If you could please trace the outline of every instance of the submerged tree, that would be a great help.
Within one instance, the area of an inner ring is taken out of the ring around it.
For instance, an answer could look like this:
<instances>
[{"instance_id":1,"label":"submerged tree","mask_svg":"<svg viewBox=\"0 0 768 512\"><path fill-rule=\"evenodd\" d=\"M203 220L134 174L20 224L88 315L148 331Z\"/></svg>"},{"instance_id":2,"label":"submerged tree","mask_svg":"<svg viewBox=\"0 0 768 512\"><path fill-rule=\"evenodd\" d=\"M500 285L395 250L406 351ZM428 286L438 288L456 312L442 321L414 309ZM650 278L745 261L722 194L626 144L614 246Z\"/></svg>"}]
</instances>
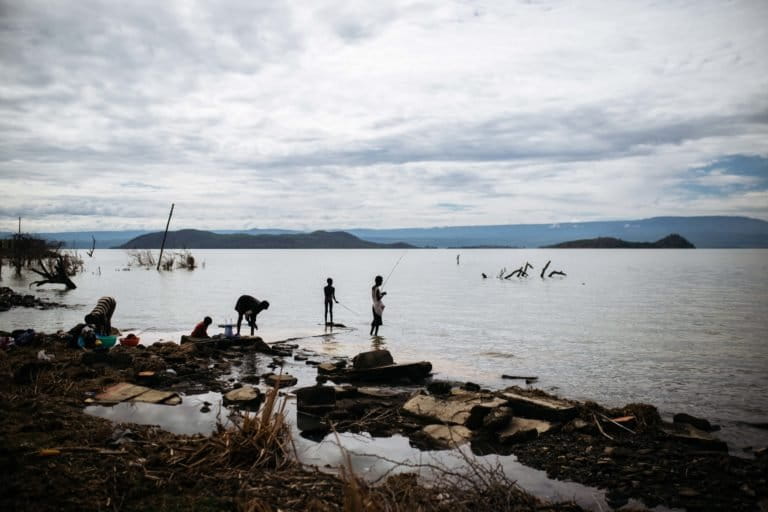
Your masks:
<instances>
[{"instance_id":1,"label":"submerged tree","mask_svg":"<svg viewBox=\"0 0 768 512\"><path fill-rule=\"evenodd\" d=\"M20 276L25 269L37 274L43 278L33 282L29 286L35 285L39 287L44 284L64 284L67 289L77 288L70 278L83 270L83 262L76 253L65 253L60 250L61 244L49 242L26 233L17 233L7 240L3 240L0 246L0 259L6 259L15 270L16 275Z\"/></svg>"}]
</instances>

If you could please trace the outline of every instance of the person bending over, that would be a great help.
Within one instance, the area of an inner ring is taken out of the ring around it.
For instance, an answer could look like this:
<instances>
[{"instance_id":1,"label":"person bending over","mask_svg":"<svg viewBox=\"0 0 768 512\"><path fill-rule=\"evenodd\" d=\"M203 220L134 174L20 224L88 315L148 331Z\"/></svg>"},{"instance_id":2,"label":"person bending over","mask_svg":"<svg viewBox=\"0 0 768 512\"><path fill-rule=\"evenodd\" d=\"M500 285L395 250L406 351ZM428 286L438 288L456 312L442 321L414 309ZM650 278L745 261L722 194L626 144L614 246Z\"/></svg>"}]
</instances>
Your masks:
<instances>
[{"instance_id":1,"label":"person bending over","mask_svg":"<svg viewBox=\"0 0 768 512\"><path fill-rule=\"evenodd\" d=\"M116 302L114 298L106 296L100 298L91 312L84 317L85 324L93 325L97 334L108 336L111 335L111 318L116 308Z\"/></svg>"},{"instance_id":2,"label":"person bending over","mask_svg":"<svg viewBox=\"0 0 768 512\"><path fill-rule=\"evenodd\" d=\"M244 316L250 328L252 337L254 334L254 330L258 330L256 319L258 313L269 308L269 301L261 301L249 295L243 295L238 298L235 308L238 314L237 327L237 335L240 334L242 320Z\"/></svg>"}]
</instances>

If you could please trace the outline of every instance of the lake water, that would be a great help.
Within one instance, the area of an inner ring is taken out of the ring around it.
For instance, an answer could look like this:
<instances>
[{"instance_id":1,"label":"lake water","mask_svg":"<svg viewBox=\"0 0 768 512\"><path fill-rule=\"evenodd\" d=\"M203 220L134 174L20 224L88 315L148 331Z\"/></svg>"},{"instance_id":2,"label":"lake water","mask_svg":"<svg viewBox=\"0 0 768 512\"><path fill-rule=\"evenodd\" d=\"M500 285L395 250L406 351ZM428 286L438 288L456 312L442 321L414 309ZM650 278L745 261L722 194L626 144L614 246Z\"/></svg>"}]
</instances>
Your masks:
<instances>
[{"instance_id":1,"label":"lake water","mask_svg":"<svg viewBox=\"0 0 768 512\"><path fill-rule=\"evenodd\" d=\"M320 334L324 331L322 291L326 277L333 277L339 303L335 309L335 320L353 329L314 341L316 350L347 356L379 346L389 349L397 362L430 360L438 378L469 380L494 388L522 382L501 380L501 374L538 375L537 387L571 398L594 400L610 407L640 401L657 405L664 416L683 411L724 426L719 436L729 442L733 450L768 444L768 433L743 423L768 423L768 250L519 250L193 250L201 267L193 271L159 272L134 268L125 272L130 256L123 250L99 250L86 261L86 271L74 279L79 288L67 293L52 285L32 292L39 296L70 304L72 308L41 311L19 308L0 314L0 330L31 327L46 332L73 327L103 294L117 298L113 326L138 333L144 342L177 338L209 314L216 324L235 318L234 302L244 292L270 301L272 307L258 316L259 332L267 341ZM377 273L387 278L384 321L378 341L369 338L370 288ZM514 269L528 261L535 266L527 279L498 280L500 268ZM22 290L29 281L15 278L6 266L0 284ZM538 271L551 259L550 270L564 270L568 276L540 280Z\"/></svg>"}]
</instances>

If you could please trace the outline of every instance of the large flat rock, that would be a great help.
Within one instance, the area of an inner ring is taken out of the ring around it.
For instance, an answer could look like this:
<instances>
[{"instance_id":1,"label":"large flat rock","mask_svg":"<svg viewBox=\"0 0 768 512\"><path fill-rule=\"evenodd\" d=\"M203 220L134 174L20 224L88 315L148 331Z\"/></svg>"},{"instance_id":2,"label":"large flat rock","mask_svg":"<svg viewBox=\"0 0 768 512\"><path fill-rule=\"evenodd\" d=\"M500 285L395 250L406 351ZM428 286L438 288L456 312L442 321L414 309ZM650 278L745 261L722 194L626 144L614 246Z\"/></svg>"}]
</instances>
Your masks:
<instances>
[{"instance_id":1,"label":"large flat rock","mask_svg":"<svg viewBox=\"0 0 768 512\"><path fill-rule=\"evenodd\" d=\"M258 388L247 385L230 391L224 395L224 403L237 405L242 407L246 407L260 404L261 398L261 394Z\"/></svg>"},{"instance_id":2,"label":"large flat rock","mask_svg":"<svg viewBox=\"0 0 768 512\"><path fill-rule=\"evenodd\" d=\"M508 389L501 393L501 397L507 401L516 415L552 421L567 421L573 418L577 415L577 408L572 404L566 401L552 397L526 395L512 389Z\"/></svg>"},{"instance_id":3,"label":"large flat rock","mask_svg":"<svg viewBox=\"0 0 768 512\"><path fill-rule=\"evenodd\" d=\"M95 402L107 404L114 404L126 401L151 403L169 405L176 405L182 401L177 393L168 391L160 391L126 382L122 382L114 385L94 397Z\"/></svg>"},{"instance_id":4,"label":"large flat rock","mask_svg":"<svg viewBox=\"0 0 768 512\"><path fill-rule=\"evenodd\" d=\"M277 374L271 373L264 376L264 382L269 385L273 387L278 387L282 388L289 387L296 385L299 380L295 377L287 373L281 374Z\"/></svg>"},{"instance_id":5,"label":"large flat rock","mask_svg":"<svg viewBox=\"0 0 768 512\"><path fill-rule=\"evenodd\" d=\"M709 433L699 429L691 425L683 423L678 423L673 425L666 425L662 427L662 431L673 440L696 446L705 449L717 451L723 451L727 452L727 444Z\"/></svg>"},{"instance_id":6,"label":"large flat rock","mask_svg":"<svg viewBox=\"0 0 768 512\"><path fill-rule=\"evenodd\" d=\"M476 394L468 396L455 397L444 399L428 395L416 395L406 402L403 407L404 411L415 416L444 424L449 424L473 426L482 423L482 418L494 408L506 404L505 400L494 398L486 400Z\"/></svg>"},{"instance_id":7,"label":"large flat rock","mask_svg":"<svg viewBox=\"0 0 768 512\"><path fill-rule=\"evenodd\" d=\"M552 424L547 421L518 417L512 417L509 421L506 427L498 432L498 437L501 442L508 443L520 442L529 440L535 438L540 434L546 432L552 428Z\"/></svg>"},{"instance_id":8,"label":"large flat rock","mask_svg":"<svg viewBox=\"0 0 768 512\"><path fill-rule=\"evenodd\" d=\"M460 425L427 425L421 431L430 438L435 444L446 447L454 447L464 444L470 440L472 436L472 431L465 427Z\"/></svg>"}]
</instances>

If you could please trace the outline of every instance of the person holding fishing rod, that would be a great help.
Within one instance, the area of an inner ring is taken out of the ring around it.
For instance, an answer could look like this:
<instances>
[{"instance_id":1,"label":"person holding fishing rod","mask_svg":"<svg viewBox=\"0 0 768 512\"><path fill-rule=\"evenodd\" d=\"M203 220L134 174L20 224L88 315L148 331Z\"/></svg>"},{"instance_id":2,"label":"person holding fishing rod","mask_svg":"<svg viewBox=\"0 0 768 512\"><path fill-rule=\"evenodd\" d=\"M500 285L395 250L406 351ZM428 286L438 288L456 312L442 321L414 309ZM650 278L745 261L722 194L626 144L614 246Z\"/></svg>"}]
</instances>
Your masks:
<instances>
[{"instance_id":1,"label":"person holding fishing rod","mask_svg":"<svg viewBox=\"0 0 768 512\"><path fill-rule=\"evenodd\" d=\"M370 336L378 336L378 332L379 326L383 325L382 317L385 306L382 301L382 298L388 293L380 291L383 281L382 276L378 275L375 278L375 282L372 288L372 306L373 320L371 324Z\"/></svg>"},{"instance_id":2,"label":"person holding fishing rod","mask_svg":"<svg viewBox=\"0 0 768 512\"><path fill-rule=\"evenodd\" d=\"M333 326L333 302L339 303L335 296L335 289L333 285L333 279L329 277L327 280L327 284L324 288L324 296L325 324ZM330 323L329 320L329 314L330 316Z\"/></svg>"}]
</instances>

